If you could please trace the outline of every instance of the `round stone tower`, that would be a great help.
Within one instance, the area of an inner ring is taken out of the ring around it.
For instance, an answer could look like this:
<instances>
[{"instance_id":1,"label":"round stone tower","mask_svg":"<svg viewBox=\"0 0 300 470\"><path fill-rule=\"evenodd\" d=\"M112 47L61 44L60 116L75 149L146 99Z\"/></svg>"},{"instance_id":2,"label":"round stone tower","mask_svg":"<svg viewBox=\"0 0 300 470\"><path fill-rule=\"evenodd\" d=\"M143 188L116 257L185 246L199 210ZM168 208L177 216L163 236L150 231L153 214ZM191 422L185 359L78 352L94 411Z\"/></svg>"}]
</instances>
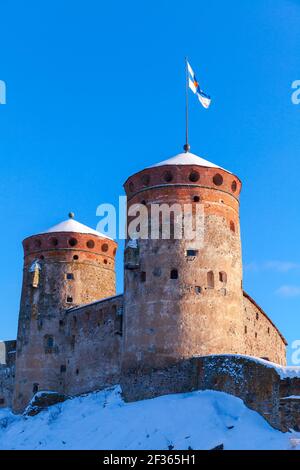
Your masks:
<instances>
[{"instance_id":1,"label":"round stone tower","mask_svg":"<svg viewBox=\"0 0 300 470\"><path fill-rule=\"evenodd\" d=\"M23 241L24 255L23 281L20 307L17 344L15 388L13 402L14 411L20 411L27 405L33 394L39 390L52 390L58 392L64 392L65 352L67 345L66 332L64 326L64 313L68 308L89 303L111 296L115 295L115 257L117 244L100 233L74 220L71 213L70 218L44 232L27 238Z\"/></svg>"},{"instance_id":2,"label":"round stone tower","mask_svg":"<svg viewBox=\"0 0 300 470\"><path fill-rule=\"evenodd\" d=\"M183 208L191 206L194 220L196 212L202 221L202 239L192 240L186 238L176 239L171 226L171 237L167 239L145 239L127 242L125 253L124 334L123 372L166 366L182 359L197 355L232 353L244 354L242 269L239 213L239 196L242 182L235 175L191 153L183 153L130 176L124 185L128 200L128 209L138 203L146 207L150 215L150 208L158 204L179 205ZM173 224L181 216L177 214L173 218ZM160 226L166 223L160 218ZM150 230L153 218L148 224ZM128 225L132 221L129 216Z\"/></svg>"}]
</instances>

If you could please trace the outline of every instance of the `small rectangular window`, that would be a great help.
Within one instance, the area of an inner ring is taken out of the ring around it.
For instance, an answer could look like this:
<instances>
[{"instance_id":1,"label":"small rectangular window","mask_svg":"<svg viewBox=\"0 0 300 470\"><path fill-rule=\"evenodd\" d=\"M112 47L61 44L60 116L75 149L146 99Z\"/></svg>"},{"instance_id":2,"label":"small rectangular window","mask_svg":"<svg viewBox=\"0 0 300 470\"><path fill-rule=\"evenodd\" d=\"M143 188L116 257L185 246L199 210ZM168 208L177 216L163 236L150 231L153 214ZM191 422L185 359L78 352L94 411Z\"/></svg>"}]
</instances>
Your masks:
<instances>
[{"instance_id":1,"label":"small rectangular window","mask_svg":"<svg viewBox=\"0 0 300 470\"><path fill-rule=\"evenodd\" d=\"M0 405L4 405L5 401L4 398L0 398Z\"/></svg>"},{"instance_id":2,"label":"small rectangular window","mask_svg":"<svg viewBox=\"0 0 300 470\"><path fill-rule=\"evenodd\" d=\"M62 373L66 372L66 365L61 365L60 368L60 372Z\"/></svg>"},{"instance_id":3,"label":"small rectangular window","mask_svg":"<svg viewBox=\"0 0 300 470\"><path fill-rule=\"evenodd\" d=\"M196 294L201 294L201 287L199 286L195 286L195 290Z\"/></svg>"},{"instance_id":4,"label":"small rectangular window","mask_svg":"<svg viewBox=\"0 0 300 470\"><path fill-rule=\"evenodd\" d=\"M68 296L67 299L67 303L72 303L73 302L73 298L70 296Z\"/></svg>"},{"instance_id":5,"label":"small rectangular window","mask_svg":"<svg viewBox=\"0 0 300 470\"><path fill-rule=\"evenodd\" d=\"M72 273L67 273L66 276L67 279L70 280L74 280L74 274Z\"/></svg>"},{"instance_id":6,"label":"small rectangular window","mask_svg":"<svg viewBox=\"0 0 300 470\"><path fill-rule=\"evenodd\" d=\"M186 256L189 257L196 257L198 254L198 250L192 249L188 249L186 252Z\"/></svg>"},{"instance_id":7,"label":"small rectangular window","mask_svg":"<svg viewBox=\"0 0 300 470\"><path fill-rule=\"evenodd\" d=\"M146 282L146 272L142 271L140 274L140 281L142 282Z\"/></svg>"}]
</instances>

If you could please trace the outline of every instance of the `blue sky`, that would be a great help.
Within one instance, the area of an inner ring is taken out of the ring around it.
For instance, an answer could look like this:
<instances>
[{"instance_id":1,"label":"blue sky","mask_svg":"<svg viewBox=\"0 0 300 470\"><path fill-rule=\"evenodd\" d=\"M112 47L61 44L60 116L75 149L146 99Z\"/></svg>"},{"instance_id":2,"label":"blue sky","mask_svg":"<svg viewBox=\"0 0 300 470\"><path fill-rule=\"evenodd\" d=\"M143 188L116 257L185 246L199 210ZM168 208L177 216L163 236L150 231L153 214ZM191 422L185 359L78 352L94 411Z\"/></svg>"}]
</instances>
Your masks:
<instances>
[{"instance_id":1,"label":"blue sky","mask_svg":"<svg viewBox=\"0 0 300 470\"><path fill-rule=\"evenodd\" d=\"M0 37L0 79L7 83L7 105L0 105L0 233L1 241L0 292L1 338L15 338L22 276L22 239L60 222L72 209L80 222L97 227L96 207L103 202L117 203L123 183L130 174L180 152L184 143L184 96L185 90L184 55L188 56L203 89L213 97L213 104L208 111L202 109L194 96L190 95L190 139L193 152L234 172L242 179L241 218L245 289L256 299L279 327L290 343L300 337L300 294L299 205L300 107L291 103L291 83L300 78L300 1L278 0L224 0L197 1L191 6L182 0L120 1L113 2L53 0L49 2L2 2ZM122 243L118 255L118 290L122 292Z\"/></svg>"}]
</instances>

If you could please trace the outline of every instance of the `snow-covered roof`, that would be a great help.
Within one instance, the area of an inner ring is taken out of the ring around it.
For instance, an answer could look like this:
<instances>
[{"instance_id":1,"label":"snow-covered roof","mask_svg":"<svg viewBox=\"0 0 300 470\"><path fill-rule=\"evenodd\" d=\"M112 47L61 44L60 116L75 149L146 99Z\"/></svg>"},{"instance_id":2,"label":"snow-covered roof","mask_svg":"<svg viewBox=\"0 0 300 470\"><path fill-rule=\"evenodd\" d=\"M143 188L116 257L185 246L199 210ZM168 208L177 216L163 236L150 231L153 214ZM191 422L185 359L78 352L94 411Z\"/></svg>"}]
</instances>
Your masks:
<instances>
[{"instance_id":1,"label":"snow-covered roof","mask_svg":"<svg viewBox=\"0 0 300 470\"><path fill-rule=\"evenodd\" d=\"M71 218L68 219L50 228L44 232L41 233L64 232L72 232L77 233L90 234L98 236L102 238L110 238L101 233Z\"/></svg>"},{"instance_id":2,"label":"snow-covered roof","mask_svg":"<svg viewBox=\"0 0 300 470\"><path fill-rule=\"evenodd\" d=\"M175 156L163 161L149 167L149 168L167 165L194 165L212 168L217 168L222 169L228 172L228 171L221 167L198 156L192 153L188 152L184 153L181 153Z\"/></svg>"}]
</instances>

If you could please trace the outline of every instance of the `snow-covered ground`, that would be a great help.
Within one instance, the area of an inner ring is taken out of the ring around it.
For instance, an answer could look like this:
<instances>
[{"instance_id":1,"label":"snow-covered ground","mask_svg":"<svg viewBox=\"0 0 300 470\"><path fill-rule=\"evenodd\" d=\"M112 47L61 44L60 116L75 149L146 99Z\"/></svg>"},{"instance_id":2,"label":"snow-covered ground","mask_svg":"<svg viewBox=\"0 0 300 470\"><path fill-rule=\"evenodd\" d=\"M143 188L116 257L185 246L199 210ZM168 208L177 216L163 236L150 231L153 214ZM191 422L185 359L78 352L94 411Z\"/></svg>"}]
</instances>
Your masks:
<instances>
[{"instance_id":1,"label":"snow-covered ground","mask_svg":"<svg viewBox=\"0 0 300 470\"><path fill-rule=\"evenodd\" d=\"M300 433L282 433L273 429L259 414L248 409L240 399L221 392L206 391L164 396L153 399L130 403L124 403L121 397L119 386L115 388L75 398L54 406L33 417L14 416L8 409L0 409L0 449L102 449L113 450L136 449L156 450L172 448L180 450L191 449L210 449L221 444L227 449L286 449L297 448L298 438L300 443Z\"/></svg>"}]
</instances>

